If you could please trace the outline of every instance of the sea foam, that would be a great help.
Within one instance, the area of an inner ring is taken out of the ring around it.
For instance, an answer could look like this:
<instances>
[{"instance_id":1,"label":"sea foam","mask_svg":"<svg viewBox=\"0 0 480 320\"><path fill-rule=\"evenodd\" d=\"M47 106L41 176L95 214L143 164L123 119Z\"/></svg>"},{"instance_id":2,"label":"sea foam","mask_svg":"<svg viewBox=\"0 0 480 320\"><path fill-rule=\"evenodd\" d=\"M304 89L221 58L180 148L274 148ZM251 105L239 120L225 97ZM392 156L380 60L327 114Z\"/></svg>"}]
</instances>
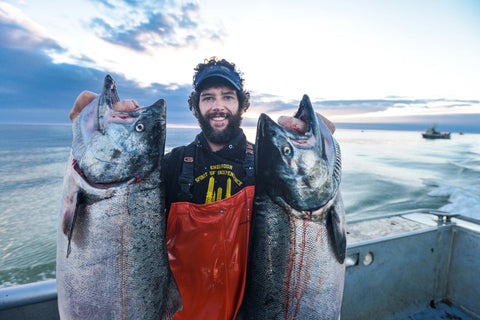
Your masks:
<instances>
[{"instance_id":1,"label":"sea foam","mask_svg":"<svg viewBox=\"0 0 480 320\"><path fill-rule=\"evenodd\" d=\"M434 197L448 197L449 203L439 208L439 210L455 214L460 214L464 216L473 218L480 219L480 184L476 185L455 186L437 182L433 180L424 179L424 185L435 187L427 195Z\"/></svg>"}]
</instances>

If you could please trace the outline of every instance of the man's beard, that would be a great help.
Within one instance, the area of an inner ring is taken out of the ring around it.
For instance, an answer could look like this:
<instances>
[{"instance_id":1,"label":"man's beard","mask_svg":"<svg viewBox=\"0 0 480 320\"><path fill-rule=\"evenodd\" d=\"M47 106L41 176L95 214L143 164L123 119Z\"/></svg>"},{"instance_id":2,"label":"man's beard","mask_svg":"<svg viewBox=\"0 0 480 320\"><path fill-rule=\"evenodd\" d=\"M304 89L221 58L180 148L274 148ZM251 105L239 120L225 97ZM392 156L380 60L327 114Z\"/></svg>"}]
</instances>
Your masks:
<instances>
[{"instance_id":1,"label":"man's beard","mask_svg":"<svg viewBox=\"0 0 480 320\"><path fill-rule=\"evenodd\" d=\"M208 114L204 117L199 111L198 114L198 121L203 133L208 140L214 143L226 143L233 139L239 131L242 119L242 114L240 109L235 115L230 114L232 113L215 112ZM211 125L209 121L212 117L224 116L228 119L228 124L226 128L221 131L215 131Z\"/></svg>"}]
</instances>

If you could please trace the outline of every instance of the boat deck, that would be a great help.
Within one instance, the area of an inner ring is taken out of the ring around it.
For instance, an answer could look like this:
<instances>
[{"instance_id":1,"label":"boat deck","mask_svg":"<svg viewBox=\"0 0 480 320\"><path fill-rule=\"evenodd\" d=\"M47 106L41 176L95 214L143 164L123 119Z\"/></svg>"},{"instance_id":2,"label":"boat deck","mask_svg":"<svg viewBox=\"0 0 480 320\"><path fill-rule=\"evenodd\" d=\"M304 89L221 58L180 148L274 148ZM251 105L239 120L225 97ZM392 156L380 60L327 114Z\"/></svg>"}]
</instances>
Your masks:
<instances>
[{"instance_id":1,"label":"boat deck","mask_svg":"<svg viewBox=\"0 0 480 320\"><path fill-rule=\"evenodd\" d=\"M427 216L415 214L397 215L389 216L378 218L371 218L359 221L354 221L348 224L347 225L347 238L349 244L381 238L390 237L415 231L438 226L438 216L429 214Z\"/></svg>"},{"instance_id":2,"label":"boat deck","mask_svg":"<svg viewBox=\"0 0 480 320\"><path fill-rule=\"evenodd\" d=\"M400 320L477 320L479 319L466 314L457 308L452 306L445 303L439 303L434 307L430 307L422 311L409 316Z\"/></svg>"},{"instance_id":3,"label":"boat deck","mask_svg":"<svg viewBox=\"0 0 480 320\"><path fill-rule=\"evenodd\" d=\"M480 242L480 221L433 211L423 212L417 211L395 215L351 221L347 225L347 254L345 283L341 320L434 320L438 319L455 320L480 320ZM55 279L42 282L0 289L0 319L58 319Z\"/></svg>"},{"instance_id":4,"label":"boat deck","mask_svg":"<svg viewBox=\"0 0 480 320\"><path fill-rule=\"evenodd\" d=\"M347 267L341 320L353 319L386 320L456 319L461 320L480 319L480 254L480 221L438 211L416 211L396 215L352 221L347 224Z\"/></svg>"}]
</instances>

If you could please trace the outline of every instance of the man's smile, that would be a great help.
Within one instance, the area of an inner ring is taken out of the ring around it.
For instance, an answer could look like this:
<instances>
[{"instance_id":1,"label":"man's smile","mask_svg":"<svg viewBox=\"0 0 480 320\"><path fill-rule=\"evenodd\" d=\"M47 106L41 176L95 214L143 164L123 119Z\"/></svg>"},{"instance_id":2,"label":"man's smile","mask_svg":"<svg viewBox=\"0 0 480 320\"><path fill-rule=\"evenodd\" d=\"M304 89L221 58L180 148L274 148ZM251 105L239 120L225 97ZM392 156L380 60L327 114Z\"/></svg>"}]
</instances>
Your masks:
<instances>
[{"instance_id":1,"label":"man's smile","mask_svg":"<svg viewBox=\"0 0 480 320\"><path fill-rule=\"evenodd\" d=\"M212 126L213 127L218 128L222 127L226 127L228 123L231 116L229 113L221 112L216 112L208 115L208 118Z\"/></svg>"}]
</instances>

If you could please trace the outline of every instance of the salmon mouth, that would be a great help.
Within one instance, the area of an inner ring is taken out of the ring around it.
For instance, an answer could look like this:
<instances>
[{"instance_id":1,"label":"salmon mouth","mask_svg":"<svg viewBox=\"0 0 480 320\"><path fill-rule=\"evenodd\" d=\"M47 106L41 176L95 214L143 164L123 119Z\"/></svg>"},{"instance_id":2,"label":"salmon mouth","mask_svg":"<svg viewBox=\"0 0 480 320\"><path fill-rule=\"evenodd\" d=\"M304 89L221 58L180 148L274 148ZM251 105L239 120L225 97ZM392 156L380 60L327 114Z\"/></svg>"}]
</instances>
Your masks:
<instances>
[{"instance_id":1,"label":"salmon mouth","mask_svg":"<svg viewBox=\"0 0 480 320\"><path fill-rule=\"evenodd\" d=\"M74 171L89 185L97 189L107 189L111 188L120 187L134 183L137 183L141 181L141 176L137 175L131 178L122 181L107 183L99 183L93 182L89 179L88 178L80 167L77 160L73 158L72 164Z\"/></svg>"}]
</instances>

